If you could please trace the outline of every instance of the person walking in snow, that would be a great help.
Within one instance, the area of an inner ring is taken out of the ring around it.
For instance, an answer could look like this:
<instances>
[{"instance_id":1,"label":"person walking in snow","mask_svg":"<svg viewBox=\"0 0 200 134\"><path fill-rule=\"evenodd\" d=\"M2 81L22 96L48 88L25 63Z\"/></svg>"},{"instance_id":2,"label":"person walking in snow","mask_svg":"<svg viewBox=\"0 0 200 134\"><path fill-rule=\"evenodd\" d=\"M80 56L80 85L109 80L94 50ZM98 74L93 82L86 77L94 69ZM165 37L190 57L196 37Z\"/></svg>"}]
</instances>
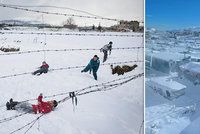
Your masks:
<instances>
[{"instance_id":1,"label":"person walking in snow","mask_svg":"<svg viewBox=\"0 0 200 134\"><path fill-rule=\"evenodd\" d=\"M38 67L40 68L31 74L35 75L37 74L40 75L43 73L47 73L48 71L49 66L44 60L42 63L42 66Z\"/></svg>"},{"instance_id":2,"label":"person walking in snow","mask_svg":"<svg viewBox=\"0 0 200 134\"><path fill-rule=\"evenodd\" d=\"M100 63L99 57L96 55L94 55L94 56L90 61L88 65L80 72L84 73L82 72L86 72L90 71L91 72L92 70L94 78L96 81L97 79L97 73Z\"/></svg>"},{"instance_id":3,"label":"person walking in snow","mask_svg":"<svg viewBox=\"0 0 200 134\"><path fill-rule=\"evenodd\" d=\"M110 40L109 44L108 44L104 46L100 49L101 50L99 51L104 53L103 63L104 62L107 60L108 52L109 50L109 56L111 54L112 46L113 42L111 41Z\"/></svg>"},{"instance_id":4,"label":"person walking in snow","mask_svg":"<svg viewBox=\"0 0 200 134\"><path fill-rule=\"evenodd\" d=\"M41 94L40 94L37 99L38 100L38 104L31 104L27 102L21 102L13 101L12 97L9 102L6 103L7 110L16 110L21 112L32 113L36 113L34 114L40 113L45 114L51 112L58 104L59 103L55 100L45 102L41 99L43 99L43 95Z\"/></svg>"}]
</instances>

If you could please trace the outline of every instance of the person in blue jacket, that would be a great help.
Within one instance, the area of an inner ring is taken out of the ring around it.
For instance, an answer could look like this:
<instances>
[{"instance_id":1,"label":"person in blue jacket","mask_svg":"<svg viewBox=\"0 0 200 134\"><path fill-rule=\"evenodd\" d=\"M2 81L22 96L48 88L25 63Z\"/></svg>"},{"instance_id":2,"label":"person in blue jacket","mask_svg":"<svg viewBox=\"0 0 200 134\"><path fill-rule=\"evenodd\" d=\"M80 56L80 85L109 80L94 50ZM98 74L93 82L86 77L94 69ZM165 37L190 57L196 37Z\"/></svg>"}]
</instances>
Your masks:
<instances>
[{"instance_id":1,"label":"person in blue jacket","mask_svg":"<svg viewBox=\"0 0 200 134\"><path fill-rule=\"evenodd\" d=\"M90 74L92 70L94 78L96 81L97 79L97 73L100 63L99 57L97 55L93 55L95 56L90 60L89 64L80 72L86 72L90 71Z\"/></svg>"}]
</instances>

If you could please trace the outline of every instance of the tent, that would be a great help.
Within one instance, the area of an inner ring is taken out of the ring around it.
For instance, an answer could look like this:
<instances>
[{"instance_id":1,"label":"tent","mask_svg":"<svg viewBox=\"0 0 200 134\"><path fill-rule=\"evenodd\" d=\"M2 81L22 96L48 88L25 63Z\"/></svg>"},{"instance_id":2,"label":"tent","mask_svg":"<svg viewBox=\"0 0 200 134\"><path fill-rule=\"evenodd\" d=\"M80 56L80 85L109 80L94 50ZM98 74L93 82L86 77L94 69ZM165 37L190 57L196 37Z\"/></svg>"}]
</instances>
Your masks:
<instances>
[{"instance_id":1,"label":"tent","mask_svg":"<svg viewBox=\"0 0 200 134\"><path fill-rule=\"evenodd\" d=\"M182 75L189 80L193 82L195 83L193 84L199 84L200 82L200 62L190 62L185 64L184 64L179 67L180 68L179 75L181 72L181 76Z\"/></svg>"},{"instance_id":2,"label":"tent","mask_svg":"<svg viewBox=\"0 0 200 134\"><path fill-rule=\"evenodd\" d=\"M179 65L182 64L182 63L184 60L189 59L189 56L188 56L184 54L178 53L174 53L165 51L163 52L159 51L155 52L155 51L153 52L147 52L146 55L146 61L147 59L149 63L145 65L149 66L147 67L150 68L151 68L164 73L170 73L171 71L174 72L178 69Z\"/></svg>"},{"instance_id":3,"label":"tent","mask_svg":"<svg viewBox=\"0 0 200 134\"><path fill-rule=\"evenodd\" d=\"M161 77L155 77L151 78L148 82L147 80L147 84L149 84L155 92L157 92L164 97L170 100L172 100L181 96L185 94L185 92L186 86L173 80L172 80L170 76L163 76Z\"/></svg>"}]
</instances>

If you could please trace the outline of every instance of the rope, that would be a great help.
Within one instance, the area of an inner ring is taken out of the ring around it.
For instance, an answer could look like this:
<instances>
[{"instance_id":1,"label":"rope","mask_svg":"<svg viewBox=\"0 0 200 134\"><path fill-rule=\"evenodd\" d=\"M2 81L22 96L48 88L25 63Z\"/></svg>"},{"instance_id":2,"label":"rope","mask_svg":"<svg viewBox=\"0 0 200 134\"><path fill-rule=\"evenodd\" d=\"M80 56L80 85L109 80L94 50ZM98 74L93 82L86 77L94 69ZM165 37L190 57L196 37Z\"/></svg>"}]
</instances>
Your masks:
<instances>
[{"instance_id":1,"label":"rope","mask_svg":"<svg viewBox=\"0 0 200 134\"><path fill-rule=\"evenodd\" d=\"M59 68L49 69L49 71L55 71L62 70L75 69L82 68L86 66L74 66L72 67L67 67ZM138 62L136 63L142 62L144 61L124 61L126 62L121 62L107 63L100 64L101 66L110 65L121 64L130 63L134 63ZM22 73L10 75L0 76L0 79L12 77L16 77L17 76L30 74L33 72L24 72L26 73Z\"/></svg>"},{"instance_id":2,"label":"rope","mask_svg":"<svg viewBox=\"0 0 200 134\"><path fill-rule=\"evenodd\" d=\"M63 13L51 12L36 10L25 8L15 6L4 4L0 4L1 7L14 9L18 10L22 10L28 12L40 13L44 14L48 14L60 16L64 16L77 17L81 18L94 19L108 20L111 21L122 21L119 19L114 19L105 17L97 16L89 16L83 15L69 14ZM142 21L141 23L143 23Z\"/></svg>"},{"instance_id":3,"label":"rope","mask_svg":"<svg viewBox=\"0 0 200 134\"><path fill-rule=\"evenodd\" d=\"M143 34L139 35L139 34L137 35L133 34L135 35L129 34L106 34L98 33L100 34L86 33L88 34L82 33L61 33L55 32L57 33L53 32L47 32L49 33L45 32L47 33L39 32L15 32L1 31L0 34L12 34L27 35L48 35L53 36L51 35L62 36L105 36L103 37L108 36L123 37L141 37L145 36Z\"/></svg>"},{"instance_id":4,"label":"rope","mask_svg":"<svg viewBox=\"0 0 200 134\"><path fill-rule=\"evenodd\" d=\"M8 52L1 54L0 55L12 55L21 54L34 53L45 52L43 51L48 52L58 52L73 51L83 51L98 50L98 51L101 49L89 48L85 48L77 49L71 48L73 49L49 49L43 50L45 49L41 50L30 50L26 51L14 52L9 52L8 54ZM136 50L140 49L144 49L144 47L125 47L123 48L112 48L112 50L133 50L138 49Z\"/></svg>"}]
</instances>

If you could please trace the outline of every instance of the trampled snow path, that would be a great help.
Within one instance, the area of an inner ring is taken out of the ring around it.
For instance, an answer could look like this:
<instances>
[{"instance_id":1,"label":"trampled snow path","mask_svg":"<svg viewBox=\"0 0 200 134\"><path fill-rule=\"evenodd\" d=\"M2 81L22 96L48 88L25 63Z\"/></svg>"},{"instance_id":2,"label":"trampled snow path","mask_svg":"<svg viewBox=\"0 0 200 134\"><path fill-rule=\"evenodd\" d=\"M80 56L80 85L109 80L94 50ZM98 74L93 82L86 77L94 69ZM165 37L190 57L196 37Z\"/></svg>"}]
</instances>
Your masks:
<instances>
[{"instance_id":1,"label":"trampled snow path","mask_svg":"<svg viewBox=\"0 0 200 134\"><path fill-rule=\"evenodd\" d=\"M52 112L42 117L28 132L30 134L62 134L66 133L71 134L100 134L104 133L109 134L132 134L139 133L139 129L143 119L143 77L142 77L110 91L93 93L81 96L78 97L78 105L74 113L73 108L70 100L61 104ZM128 73L123 76L111 75L111 71L109 66L100 66L98 73L98 81L94 80L92 75L85 73L84 74L80 73L81 69L74 69L50 72L40 76L24 75L10 78L0 79L0 93L2 97L0 99L0 105L4 105L11 97L15 100L22 101L28 99L36 98L41 91L46 96L80 89L92 85L99 84L129 75L138 74L143 72L143 63L138 63L138 69ZM82 48L100 48L110 41L113 41L113 47L126 47L143 46L142 37L114 37L82 36L47 36L46 49L59 49ZM32 54L12 55L8 55L0 56L0 76L33 71L39 66L44 59L43 53L30 53ZM58 68L62 67L88 65L87 64L94 54L98 54L102 62L103 54L98 51L74 51L70 52L46 52L46 60L50 67L51 68ZM43 49L44 36L34 35L8 35L0 35L0 46L8 46L20 47L21 51ZM116 62L120 62L133 60L137 60L137 56L141 60L143 60L143 49L138 51L137 50L113 50L107 61L108 63ZM0 133L5 134L9 133L38 117L40 115L29 114L4 123L0 123ZM17 111L6 111L5 107L0 107L0 119L19 114ZM63 98L62 95L51 99L55 99L59 100ZM25 132L28 127L25 129L16 133L21 134ZM123 34L121 33L110 33L113 34ZM31 101L31 103L36 103L35 101ZM15 42L19 40L22 42Z\"/></svg>"}]
</instances>

